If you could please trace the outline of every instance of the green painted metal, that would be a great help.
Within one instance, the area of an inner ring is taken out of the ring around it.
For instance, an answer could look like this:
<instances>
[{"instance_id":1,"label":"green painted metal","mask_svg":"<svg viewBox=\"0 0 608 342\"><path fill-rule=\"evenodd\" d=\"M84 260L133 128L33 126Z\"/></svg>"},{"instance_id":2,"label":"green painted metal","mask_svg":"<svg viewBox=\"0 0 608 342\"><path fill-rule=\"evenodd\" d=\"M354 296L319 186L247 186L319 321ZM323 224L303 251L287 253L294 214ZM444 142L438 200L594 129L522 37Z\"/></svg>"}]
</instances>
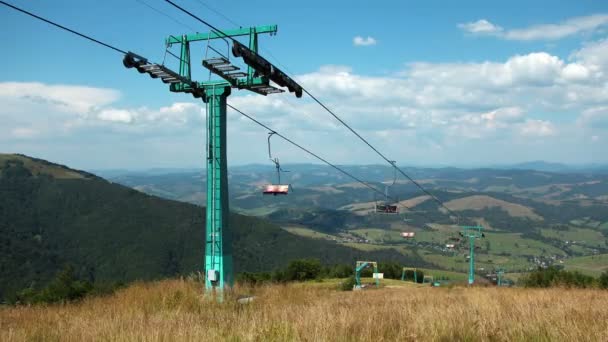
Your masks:
<instances>
[{"instance_id":1,"label":"green painted metal","mask_svg":"<svg viewBox=\"0 0 608 342\"><path fill-rule=\"evenodd\" d=\"M242 28L230 30L223 30L221 33L213 31L208 33L199 33L174 36L169 36L165 41L166 45L170 47L173 44L180 44L184 42L189 42L204 41L216 39L221 39L229 37L250 36L252 33L252 29L257 34L276 34L278 30L277 25L268 25L264 26L258 26L251 28Z\"/></svg>"},{"instance_id":2,"label":"green painted metal","mask_svg":"<svg viewBox=\"0 0 608 342\"><path fill-rule=\"evenodd\" d=\"M502 286L502 278L504 274L504 270L502 269L500 269L496 271L497 277L497 286Z\"/></svg>"},{"instance_id":3,"label":"green painted metal","mask_svg":"<svg viewBox=\"0 0 608 342\"><path fill-rule=\"evenodd\" d=\"M469 285L474 283L474 249L475 245L474 244L475 238L473 237L469 237L470 247L470 251L469 270L469 274L468 281Z\"/></svg>"},{"instance_id":4,"label":"green painted metal","mask_svg":"<svg viewBox=\"0 0 608 342\"><path fill-rule=\"evenodd\" d=\"M460 226L463 230L461 234L464 237L468 237L470 245L469 260L469 265L468 284L470 285L474 283L474 257L475 239L484 237L483 231L483 226Z\"/></svg>"},{"instance_id":5,"label":"green painted metal","mask_svg":"<svg viewBox=\"0 0 608 342\"><path fill-rule=\"evenodd\" d=\"M226 142L226 100L232 90L227 83L222 86L214 85L205 87L208 117L207 128L208 135L207 140L208 151L207 160L207 196L206 219L206 238L205 253L206 289L223 289L227 286L233 286L234 280L233 271L231 234L228 223L229 210L228 203L228 188ZM209 272L215 272L217 277L214 282Z\"/></svg>"},{"instance_id":6,"label":"green painted metal","mask_svg":"<svg viewBox=\"0 0 608 342\"><path fill-rule=\"evenodd\" d=\"M417 283L417 270L416 268L404 267L403 266L401 280L404 281L405 281L406 270L407 271L413 271L413 275L414 283Z\"/></svg>"},{"instance_id":7,"label":"green painted metal","mask_svg":"<svg viewBox=\"0 0 608 342\"><path fill-rule=\"evenodd\" d=\"M248 76L237 79L231 84L224 80L217 80L195 83L199 88L203 88L207 110L207 194L205 248L205 284L207 290L221 292L224 288L233 286L234 280L231 234L228 219L229 214L226 143L226 113L227 109L226 102L232 87L239 89L256 85L268 84L268 79L263 77L255 77L252 68L248 67ZM180 57L179 75L191 81L191 66L190 43L230 37L250 36L250 48L258 49L257 35L265 33L275 34L277 30L277 25L271 25L222 31L225 35L214 31L206 33L187 34L178 36L170 36L165 40L168 48L175 44L181 44ZM184 83L175 83L170 85L170 90L174 92L193 92L192 86Z\"/></svg>"},{"instance_id":8,"label":"green painted metal","mask_svg":"<svg viewBox=\"0 0 608 342\"><path fill-rule=\"evenodd\" d=\"M361 287L361 271L367 267L369 266L373 266L374 273L378 273L378 269L377 264L376 262L368 261L358 261L356 262L355 275L355 283L357 287ZM377 278L375 279L376 287L379 287L379 279Z\"/></svg>"},{"instance_id":9,"label":"green painted metal","mask_svg":"<svg viewBox=\"0 0 608 342\"><path fill-rule=\"evenodd\" d=\"M254 52L258 54L258 43L257 34L255 34L256 30L255 28L250 28L251 32L249 42L249 49ZM254 78L254 75L255 71L252 67L248 67L248 75L247 80L248 82L252 82Z\"/></svg>"},{"instance_id":10,"label":"green painted metal","mask_svg":"<svg viewBox=\"0 0 608 342\"><path fill-rule=\"evenodd\" d=\"M216 39L225 39L228 37L249 36L249 49L256 53L258 52L258 34L276 34L277 30L277 25L267 25L254 27L223 31L226 35L214 31L207 33L199 33L187 35L175 36L170 36L165 40L167 47L171 47L174 44L181 44L180 75L190 79L190 57L189 46L191 42L202 41L208 41ZM247 77L236 79L232 86L240 89L246 87L258 85L268 84L269 80L265 77L254 77L255 71L251 66L248 66ZM179 83L171 85L171 91L186 91L187 86ZM199 86L207 85L209 82L202 82Z\"/></svg>"}]
</instances>

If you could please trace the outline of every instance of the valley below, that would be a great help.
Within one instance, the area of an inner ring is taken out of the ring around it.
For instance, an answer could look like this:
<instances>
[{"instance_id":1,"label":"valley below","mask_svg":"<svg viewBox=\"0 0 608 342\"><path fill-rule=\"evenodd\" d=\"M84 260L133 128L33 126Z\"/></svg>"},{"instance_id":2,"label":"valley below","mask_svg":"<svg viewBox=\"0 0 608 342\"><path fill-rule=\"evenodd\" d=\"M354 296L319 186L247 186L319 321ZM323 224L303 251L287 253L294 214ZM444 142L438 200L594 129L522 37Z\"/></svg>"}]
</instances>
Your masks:
<instances>
[{"instance_id":1,"label":"valley below","mask_svg":"<svg viewBox=\"0 0 608 342\"><path fill-rule=\"evenodd\" d=\"M608 269L605 259L608 253L608 173L602 169L594 170L559 169L554 165L555 169L548 171L515 168L507 169L405 168L450 209L466 219L459 225L482 225L485 230L485 238L476 242L476 271L480 274L492 273L496 268L515 274L553 265L595 276ZM468 270L469 245L459 235L460 227L450 215L429 196L421 193L410 181L398 179L393 183L392 169L382 166L345 166L347 171L398 198L399 213L395 214L375 213L375 206L388 201L360 184L355 183L327 167L314 165L289 165L290 173L284 174L285 181L293 186L294 191L286 196L263 196L261 186L273 182L272 168L258 165L232 167L229 172L231 209L237 212L268 219L291 234L312 239L322 240L364 251L394 251L440 269L463 272ZM205 204L203 171L155 170L151 171L113 173L109 179L151 194L191 203ZM400 236L402 232L413 232L416 237L406 239ZM536 163L528 166L542 167Z\"/></svg>"}]
</instances>

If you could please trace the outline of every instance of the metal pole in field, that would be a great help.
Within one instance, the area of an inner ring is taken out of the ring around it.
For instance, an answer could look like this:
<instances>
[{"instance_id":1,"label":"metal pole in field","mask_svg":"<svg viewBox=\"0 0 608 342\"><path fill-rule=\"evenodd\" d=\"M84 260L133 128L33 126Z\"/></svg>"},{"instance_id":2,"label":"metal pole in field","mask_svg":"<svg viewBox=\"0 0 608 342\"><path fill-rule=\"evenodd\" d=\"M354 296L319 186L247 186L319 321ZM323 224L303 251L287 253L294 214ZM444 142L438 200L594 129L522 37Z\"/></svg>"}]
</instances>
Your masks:
<instances>
[{"instance_id":1,"label":"metal pole in field","mask_svg":"<svg viewBox=\"0 0 608 342\"><path fill-rule=\"evenodd\" d=\"M468 284L471 285L474 283L474 270L475 272L474 263L475 239L485 237L485 234L482 232L483 228L482 226L462 226L463 231L458 234L464 238L468 238L470 246L469 255L469 265Z\"/></svg>"},{"instance_id":2,"label":"metal pole in field","mask_svg":"<svg viewBox=\"0 0 608 342\"><path fill-rule=\"evenodd\" d=\"M469 236L470 246L470 256L469 269L468 284L470 285L474 283L474 245L475 237L471 236Z\"/></svg>"},{"instance_id":3,"label":"metal pole in field","mask_svg":"<svg viewBox=\"0 0 608 342\"><path fill-rule=\"evenodd\" d=\"M503 269L499 269L496 273L497 273L497 286L502 286L502 279L504 272L504 270Z\"/></svg>"}]
</instances>

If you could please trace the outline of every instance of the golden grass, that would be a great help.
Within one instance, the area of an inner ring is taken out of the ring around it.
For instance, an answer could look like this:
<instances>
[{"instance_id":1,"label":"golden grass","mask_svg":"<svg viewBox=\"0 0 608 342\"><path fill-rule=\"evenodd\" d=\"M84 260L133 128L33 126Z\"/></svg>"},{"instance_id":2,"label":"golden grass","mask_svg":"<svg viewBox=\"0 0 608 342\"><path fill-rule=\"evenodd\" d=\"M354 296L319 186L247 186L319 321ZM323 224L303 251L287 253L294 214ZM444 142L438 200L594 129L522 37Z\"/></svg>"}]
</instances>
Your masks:
<instances>
[{"instance_id":1,"label":"golden grass","mask_svg":"<svg viewBox=\"0 0 608 342\"><path fill-rule=\"evenodd\" d=\"M252 289L237 287L234 292L256 294L254 302L247 304L237 304L233 294L226 294L224 303L217 303L201 295L202 291L198 283L176 280L135 284L108 297L88 299L77 304L42 307L12 307L0 309L0 341L211 341L215 340L244 341L415 341L423 340L444 341L462 340L471 341L608 341L608 291L592 290L539 289L394 287L353 292L341 292L334 290L335 284L328 286L313 286L309 284L271 285Z\"/></svg>"}]
</instances>

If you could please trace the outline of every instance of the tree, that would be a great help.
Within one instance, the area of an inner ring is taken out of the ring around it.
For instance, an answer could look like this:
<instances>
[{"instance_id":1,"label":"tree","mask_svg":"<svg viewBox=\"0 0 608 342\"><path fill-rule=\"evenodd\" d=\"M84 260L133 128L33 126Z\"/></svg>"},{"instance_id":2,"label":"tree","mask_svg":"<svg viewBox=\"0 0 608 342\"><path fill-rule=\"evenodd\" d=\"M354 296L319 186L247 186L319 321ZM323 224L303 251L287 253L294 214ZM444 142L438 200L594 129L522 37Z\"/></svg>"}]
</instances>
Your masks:
<instances>
[{"instance_id":1,"label":"tree","mask_svg":"<svg viewBox=\"0 0 608 342\"><path fill-rule=\"evenodd\" d=\"M57 273L55 277L48 286L37 292L33 287L26 288L18 294L18 300L25 303L47 303L64 302L77 300L82 298L93 290L92 284L86 281L79 281L75 275L74 269L70 264L61 271Z\"/></svg>"},{"instance_id":2,"label":"tree","mask_svg":"<svg viewBox=\"0 0 608 342\"><path fill-rule=\"evenodd\" d=\"M286 272L286 279L300 281L314 279L320 275L322 267L320 261L317 259L298 259L290 262L287 267Z\"/></svg>"}]
</instances>

